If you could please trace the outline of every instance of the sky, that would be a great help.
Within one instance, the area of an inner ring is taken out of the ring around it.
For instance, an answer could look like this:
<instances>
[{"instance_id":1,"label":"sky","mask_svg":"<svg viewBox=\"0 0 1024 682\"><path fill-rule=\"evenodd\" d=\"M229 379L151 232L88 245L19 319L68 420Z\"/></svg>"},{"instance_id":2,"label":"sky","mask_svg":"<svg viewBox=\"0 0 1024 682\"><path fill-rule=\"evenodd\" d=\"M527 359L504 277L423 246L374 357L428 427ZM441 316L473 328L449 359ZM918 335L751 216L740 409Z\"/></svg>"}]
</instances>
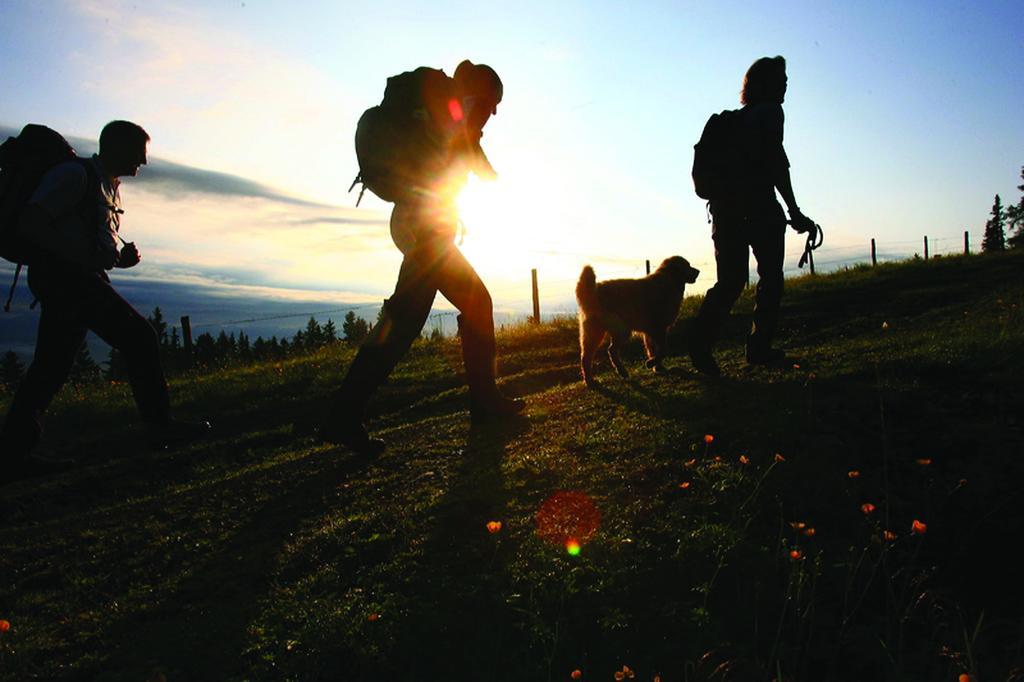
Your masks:
<instances>
[{"instance_id":1,"label":"sky","mask_svg":"<svg viewBox=\"0 0 1024 682\"><path fill-rule=\"evenodd\" d=\"M151 133L150 165L122 185L124 238L138 243L144 262L114 279L148 293L139 308L162 302L174 316L201 309L205 325L260 314L286 301L305 308L378 304L393 288L400 260L387 231L389 205L367 194L359 208L347 190L357 170L352 138L361 112L380 101L387 77L424 64L452 71L463 58L492 65L503 78L506 97L485 130L484 147L500 175L496 183L471 182L463 194L464 250L490 288L498 311L529 310L531 268L537 268L543 312L573 311L572 290L582 264L592 263L600 279L643 275L644 263L682 254L703 272L692 293L714 284L713 252L705 210L689 179L693 147L710 113L737 106L744 71L759 57L780 54L787 58L786 142L798 204L825 229L826 242L815 258L823 269L866 259L873 236L884 259L921 253L925 234L934 253L961 250L966 229L976 250L995 193L1016 204L1024 155L1024 32L1024 4L1011 2L607 2L603 0L524 2L123 2L119 0L2 0L0 12L0 134L10 135L27 122L45 123L68 136L80 152L91 153L100 128L111 119L136 120ZM786 269L794 274L803 241L790 233Z\"/></svg>"}]
</instances>

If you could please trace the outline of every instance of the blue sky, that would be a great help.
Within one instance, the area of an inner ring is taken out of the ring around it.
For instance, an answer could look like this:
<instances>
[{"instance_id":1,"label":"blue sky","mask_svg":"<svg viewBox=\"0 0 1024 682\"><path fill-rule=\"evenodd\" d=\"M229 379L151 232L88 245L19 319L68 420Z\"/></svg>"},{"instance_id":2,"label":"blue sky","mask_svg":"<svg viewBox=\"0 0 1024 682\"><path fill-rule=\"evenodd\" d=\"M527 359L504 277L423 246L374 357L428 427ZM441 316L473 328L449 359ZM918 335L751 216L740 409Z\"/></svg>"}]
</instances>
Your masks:
<instances>
[{"instance_id":1,"label":"blue sky","mask_svg":"<svg viewBox=\"0 0 1024 682\"><path fill-rule=\"evenodd\" d=\"M714 269L708 224L689 177L693 146L709 113L737 106L743 72L759 56L783 54L789 65L786 142L799 204L826 229L827 241L817 260L833 265L866 257L869 240L875 236L883 253L911 255L927 233L940 251L958 249L968 229L977 245L994 193L1015 203L1024 153L1024 40L1021 2L829 3L530 2L512 3L315 2L147 3L84 0L29 2L8 0L0 6L0 123L6 129L40 121L89 143L108 119L131 118L150 130L153 166L124 185L125 236L138 242L145 258L132 277L197 287L227 300L243 296L330 303L379 301L390 292L400 259L386 232L387 205L371 197L357 210L347 188L357 169L351 139L361 110L380 101L386 76L423 64L452 69L464 57L492 64L504 78L506 97L483 140L500 177L496 184L471 183L464 198L465 249L492 290L498 308L525 309L529 304L529 268L537 267L547 308L571 306L572 283L584 263L593 263L600 277L640 275L644 260L683 254L704 271L695 291L712 284ZM795 269L801 243L791 237L786 268Z\"/></svg>"}]
</instances>

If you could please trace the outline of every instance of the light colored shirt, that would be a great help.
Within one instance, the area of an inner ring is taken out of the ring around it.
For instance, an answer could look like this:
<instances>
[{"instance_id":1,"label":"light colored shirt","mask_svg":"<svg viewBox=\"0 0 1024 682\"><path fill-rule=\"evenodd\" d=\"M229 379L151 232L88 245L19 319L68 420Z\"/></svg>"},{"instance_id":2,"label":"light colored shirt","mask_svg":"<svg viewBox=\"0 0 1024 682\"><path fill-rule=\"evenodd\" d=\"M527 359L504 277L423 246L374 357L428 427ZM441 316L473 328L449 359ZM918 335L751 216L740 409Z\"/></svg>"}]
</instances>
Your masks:
<instances>
[{"instance_id":1,"label":"light colored shirt","mask_svg":"<svg viewBox=\"0 0 1024 682\"><path fill-rule=\"evenodd\" d=\"M93 198L85 196L89 190L89 175L80 161L70 161L59 164L46 173L28 203L38 206L53 220L53 229L29 236L37 245L63 259L83 266L91 270L112 269L119 258L118 233L122 211L118 183L108 177L98 156L94 156L83 163L91 164L93 172L99 179L99 190Z\"/></svg>"}]
</instances>

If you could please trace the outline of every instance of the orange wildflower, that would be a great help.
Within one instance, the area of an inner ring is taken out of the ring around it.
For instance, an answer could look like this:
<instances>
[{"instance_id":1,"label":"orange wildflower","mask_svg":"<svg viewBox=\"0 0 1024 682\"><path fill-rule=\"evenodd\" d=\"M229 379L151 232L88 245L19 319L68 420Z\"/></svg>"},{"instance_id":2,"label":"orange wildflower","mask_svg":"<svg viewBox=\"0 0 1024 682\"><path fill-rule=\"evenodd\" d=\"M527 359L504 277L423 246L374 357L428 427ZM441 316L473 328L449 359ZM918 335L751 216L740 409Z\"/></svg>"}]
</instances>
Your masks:
<instances>
[{"instance_id":1,"label":"orange wildflower","mask_svg":"<svg viewBox=\"0 0 1024 682\"><path fill-rule=\"evenodd\" d=\"M576 669L571 672L570 677L574 680L578 680L582 679L583 675L581 670L577 669Z\"/></svg>"},{"instance_id":2,"label":"orange wildflower","mask_svg":"<svg viewBox=\"0 0 1024 682\"><path fill-rule=\"evenodd\" d=\"M488 532L492 534L498 533L502 527L502 521L489 521L486 525Z\"/></svg>"},{"instance_id":3,"label":"orange wildflower","mask_svg":"<svg viewBox=\"0 0 1024 682\"><path fill-rule=\"evenodd\" d=\"M810 528L807 528L802 531L805 536L809 537L813 537L816 533L816 529L812 527L808 527Z\"/></svg>"},{"instance_id":4,"label":"orange wildflower","mask_svg":"<svg viewBox=\"0 0 1024 682\"><path fill-rule=\"evenodd\" d=\"M883 537L886 541L891 542L895 541L897 537L895 533L889 530L885 530L883 533Z\"/></svg>"},{"instance_id":5,"label":"orange wildflower","mask_svg":"<svg viewBox=\"0 0 1024 682\"><path fill-rule=\"evenodd\" d=\"M785 459L782 454L778 453L776 453L774 457L774 461L777 462L783 462L786 460Z\"/></svg>"},{"instance_id":6,"label":"orange wildflower","mask_svg":"<svg viewBox=\"0 0 1024 682\"><path fill-rule=\"evenodd\" d=\"M924 534L927 530L927 525L919 520L915 519L912 524L912 532L919 535Z\"/></svg>"},{"instance_id":7,"label":"orange wildflower","mask_svg":"<svg viewBox=\"0 0 1024 682\"><path fill-rule=\"evenodd\" d=\"M801 368L800 364L794 363L792 366L793 368L798 370Z\"/></svg>"},{"instance_id":8,"label":"orange wildflower","mask_svg":"<svg viewBox=\"0 0 1024 682\"><path fill-rule=\"evenodd\" d=\"M689 468L695 466L697 462L696 458L692 458L684 463L684 466Z\"/></svg>"},{"instance_id":9,"label":"orange wildflower","mask_svg":"<svg viewBox=\"0 0 1024 682\"><path fill-rule=\"evenodd\" d=\"M708 444L712 443L714 440L714 436L711 434L707 434L703 437L704 443Z\"/></svg>"},{"instance_id":10,"label":"orange wildflower","mask_svg":"<svg viewBox=\"0 0 1024 682\"><path fill-rule=\"evenodd\" d=\"M859 470L852 470L847 473L848 478L853 479L857 478L861 475Z\"/></svg>"},{"instance_id":11,"label":"orange wildflower","mask_svg":"<svg viewBox=\"0 0 1024 682\"><path fill-rule=\"evenodd\" d=\"M11 626L10 622L7 620L0 620L0 633L9 631Z\"/></svg>"},{"instance_id":12,"label":"orange wildflower","mask_svg":"<svg viewBox=\"0 0 1024 682\"><path fill-rule=\"evenodd\" d=\"M927 466L932 464L933 460L929 458L920 458L916 460L916 463L923 466Z\"/></svg>"},{"instance_id":13,"label":"orange wildflower","mask_svg":"<svg viewBox=\"0 0 1024 682\"><path fill-rule=\"evenodd\" d=\"M618 682L622 682L625 678L625 674L620 671L618 671L614 673L614 679Z\"/></svg>"},{"instance_id":14,"label":"orange wildflower","mask_svg":"<svg viewBox=\"0 0 1024 682\"><path fill-rule=\"evenodd\" d=\"M380 617L381 616L377 613L370 613L367 617L368 622L373 622L377 621Z\"/></svg>"},{"instance_id":15,"label":"orange wildflower","mask_svg":"<svg viewBox=\"0 0 1024 682\"><path fill-rule=\"evenodd\" d=\"M789 554L790 558L794 561L800 561L803 557L803 553L798 549L792 549Z\"/></svg>"},{"instance_id":16,"label":"orange wildflower","mask_svg":"<svg viewBox=\"0 0 1024 682\"><path fill-rule=\"evenodd\" d=\"M876 510L876 506L869 502L861 505L860 509L866 516L872 513Z\"/></svg>"},{"instance_id":17,"label":"orange wildflower","mask_svg":"<svg viewBox=\"0 0 1024 682\"><path fill-rule=\"evenodd\" d=\"M686 481L679 484L679 488L684 490L689 488L692 484L688 481Z\"/></svg>"},{"instance_id":18,"label":"orange wildflower","mask_svg":"<svg viewBox=\"0 0 1024 682\"><path fill-rule=\"evenodd\" d=\"M739 456L739 462L744 465L748 465L750 460L744 455Z\"/></svg>"},{"instance_id":19,"label":"orange wildflower","mask_svg":"<svg viewBox=\"0 0 1024 682\"><path fill-rule=\"evenodd\" d=\"M966 673L963 673L958 676L958 682L974 682L974 678L970 675Z\"/></svg>"},{"instance_id":20,"label":"orange wildflower","mask_svg":"<svg viewBox=\"0 0 1024 682\"><path fill-rule=\"evenodd\" d=\"M801 521L790 522L791 527L797 530L801 530L806 527L806 523Z\"/></svg>"}]
</instances>

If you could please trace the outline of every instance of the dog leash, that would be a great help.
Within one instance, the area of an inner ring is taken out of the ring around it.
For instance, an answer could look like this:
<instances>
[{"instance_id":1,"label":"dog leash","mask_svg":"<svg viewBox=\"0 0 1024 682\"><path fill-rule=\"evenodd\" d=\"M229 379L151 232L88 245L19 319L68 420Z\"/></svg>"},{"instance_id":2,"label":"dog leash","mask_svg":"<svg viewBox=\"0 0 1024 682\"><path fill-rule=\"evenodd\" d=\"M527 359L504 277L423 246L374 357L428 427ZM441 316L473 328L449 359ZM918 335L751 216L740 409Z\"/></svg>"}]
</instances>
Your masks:
<instances>
[{"instance_id":1,"label":"dog leash","mask_svg":"<svg viewBox=\"0 0 1024 682\"><path fill-rule=\"evenodd\" d=\"M804 251L798 263L798 268L802 269L810 259L812 252L821 246L823 242L823 230L819 225L815 223L813 229L809 229Z\"/></svg>"}]
</instances>

